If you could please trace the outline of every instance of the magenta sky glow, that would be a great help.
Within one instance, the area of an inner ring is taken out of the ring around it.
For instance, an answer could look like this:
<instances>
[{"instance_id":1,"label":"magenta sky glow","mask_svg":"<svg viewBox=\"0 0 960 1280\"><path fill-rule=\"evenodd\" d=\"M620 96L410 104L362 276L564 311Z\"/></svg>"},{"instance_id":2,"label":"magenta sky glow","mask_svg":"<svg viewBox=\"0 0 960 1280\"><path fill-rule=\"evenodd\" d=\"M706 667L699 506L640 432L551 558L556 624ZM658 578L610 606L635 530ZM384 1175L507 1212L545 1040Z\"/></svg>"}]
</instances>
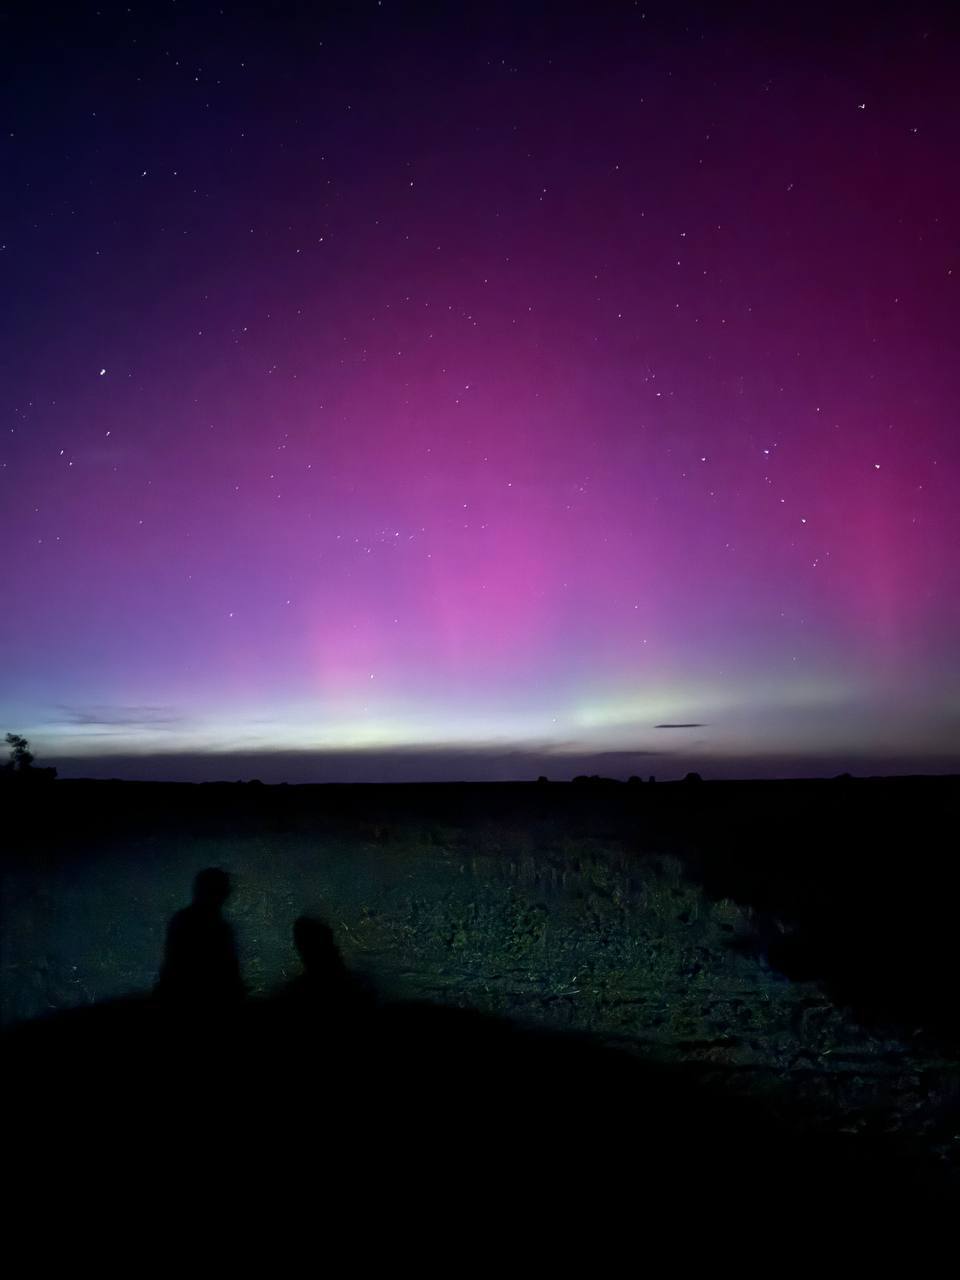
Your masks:
<instances>
[{"instance_id":1,"label":"magenta sky glow","mask_svg":"<svg viewBox=\"0 0 960 1280\"><path fill-rule=\"evenodd\" d=\"M6 722L67 773L169 777L283 777L507 777L576 771L724 775L955 769L960 761L960 360L957 33L946 6L910 6L891 18L724 18L718 6L634 5L435 7L374 3L253 15L232 6L78 7L53 36L41 7L14 32L15 68L2 99L0 492L5 536L0 702Z\"/></svg>"}]
</instances>

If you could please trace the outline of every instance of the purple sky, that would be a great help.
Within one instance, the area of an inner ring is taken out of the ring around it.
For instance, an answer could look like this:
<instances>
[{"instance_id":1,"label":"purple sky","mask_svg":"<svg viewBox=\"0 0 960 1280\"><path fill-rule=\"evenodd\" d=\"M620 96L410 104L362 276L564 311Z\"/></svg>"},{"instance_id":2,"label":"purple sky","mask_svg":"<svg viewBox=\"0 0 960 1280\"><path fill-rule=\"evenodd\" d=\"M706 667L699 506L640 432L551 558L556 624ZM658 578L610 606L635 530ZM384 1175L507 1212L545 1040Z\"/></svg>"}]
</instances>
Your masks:
<instances>
[{"instance_id":1,"label":"purple sky","mask_svg":"<svg viewBox=\"0 0 960 1280\"><path fill-rule=\"evenodd\" d=\"M4 515L0 703L6 724L67 773L160 777L506 777L591 771L662 776L944 770L960 767L960 299L959 40L948 6L897 6L860 21L808 6L789 23L764 5L735 20L713 5L416 5L271 6L79 5L60 24L39 5L7 32L14 62L0 101L0 501Z\"/></svg>"}]
</instances>

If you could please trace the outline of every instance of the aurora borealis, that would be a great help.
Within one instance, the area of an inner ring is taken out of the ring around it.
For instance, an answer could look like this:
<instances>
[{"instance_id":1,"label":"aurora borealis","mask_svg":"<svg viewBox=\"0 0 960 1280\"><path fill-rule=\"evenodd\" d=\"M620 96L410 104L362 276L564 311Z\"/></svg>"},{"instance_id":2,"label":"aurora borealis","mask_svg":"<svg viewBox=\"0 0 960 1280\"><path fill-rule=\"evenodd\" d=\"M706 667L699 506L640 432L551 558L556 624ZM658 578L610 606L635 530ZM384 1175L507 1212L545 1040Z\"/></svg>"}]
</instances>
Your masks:
<instances>
[{"instance_id":1,"label":"aurora borealis","mask_svg":"<svg viewBox=\"0 0 960 1280\"><path fill-rule=\"evenodd\" d=\"M288 779L566 776L580 769L665 776L948 771L960 764L960 361L957 23L945 4L837 11L655 4L430 6L376 1L340 6L75 5L66 16L40 5L5 22L0 185L0 497L4 518L1 726L28 735L41 762L91 776Z\"/></svg>"}]
</instances>

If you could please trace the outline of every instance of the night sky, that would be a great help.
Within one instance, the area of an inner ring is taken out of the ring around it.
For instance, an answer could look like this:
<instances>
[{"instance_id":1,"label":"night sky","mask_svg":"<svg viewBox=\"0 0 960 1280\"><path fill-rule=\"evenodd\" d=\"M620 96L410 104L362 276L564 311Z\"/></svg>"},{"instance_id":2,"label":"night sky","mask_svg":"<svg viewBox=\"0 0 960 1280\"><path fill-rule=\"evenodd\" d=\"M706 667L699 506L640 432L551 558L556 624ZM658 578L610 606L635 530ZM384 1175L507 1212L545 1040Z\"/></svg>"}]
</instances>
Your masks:
<instances>
[{"instance_id":1,"label":"night sky","mask_svg":"<svg viewBox=\"0 0 960 1280\"><path fill-rule=\"evenodd\" d=\"M39 759L70 775L272 780L567 777L576 772L725 776L944 771L960 767L960 110L957 25L947 5L498 4L198 5L162 3L7 7L0 25L0 506L3 516L0 730L27 734Z\"/></svg>"}]
</instances>

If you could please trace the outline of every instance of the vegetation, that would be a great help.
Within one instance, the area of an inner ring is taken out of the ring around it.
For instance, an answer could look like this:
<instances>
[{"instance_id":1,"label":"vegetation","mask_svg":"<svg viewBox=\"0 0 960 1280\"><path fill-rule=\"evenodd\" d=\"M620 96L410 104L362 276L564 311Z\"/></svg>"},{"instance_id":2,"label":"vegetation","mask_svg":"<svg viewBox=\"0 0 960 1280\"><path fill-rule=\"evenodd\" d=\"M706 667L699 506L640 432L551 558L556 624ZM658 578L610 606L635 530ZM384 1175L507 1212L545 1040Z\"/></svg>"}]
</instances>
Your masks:
<instances>
[{"instance_id":1,"label":"vegetation","mask_svg":"<svg viewBox=\"0 0 960 1280\"><path fill-rule=\"evenodd\" d=\"M28 778L32 781L52 781L56 776L56 768L38 768L34 766L35 757L29 748L29 743L25 736L7 732L5 740L9 747L9 760L0 767L0 771L7 777L15 776L24 779Z\"/></svg>"},{"instance_id":2,"label":"vegetation","mask_svg":"<svg viewBox=\"0 0 960 1280\"><path fill-rule=\"evenodd\" d=\"M521 784L387 788L156 785L63 780L45 805L32 804L29 788L10 788L11 831L19 808L27 817L1 865L5 901L2 1021L8 1024L150 991L159 970L167 924L185 905L198 868L224 867L236 886L224 912L236 934L242 977L255 1003L267 1001L300 971L290 929L304 913L327 922L348 967L390 998L499 1018L549 1034L575 1032L731 1094L753 1095L778 1112L788 1099L804 1103L806 1122L873 1139L907 1137L949 1168L960 1169L955 1106L958 1044L953 917L960 866L943 856L937 833L957 825L958 782L945 778L834 783L605 785Z\"/></svg>"}]
</instances>

